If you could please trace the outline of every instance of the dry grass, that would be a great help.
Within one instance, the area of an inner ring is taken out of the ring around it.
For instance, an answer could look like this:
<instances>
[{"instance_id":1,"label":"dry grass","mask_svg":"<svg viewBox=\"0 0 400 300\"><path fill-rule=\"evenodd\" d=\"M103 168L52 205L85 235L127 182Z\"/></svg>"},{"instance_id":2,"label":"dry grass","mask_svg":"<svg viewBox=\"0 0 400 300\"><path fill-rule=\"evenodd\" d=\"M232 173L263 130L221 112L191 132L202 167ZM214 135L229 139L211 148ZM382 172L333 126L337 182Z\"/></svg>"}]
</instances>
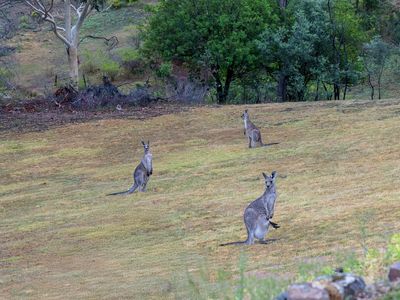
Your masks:
<instances>
[{"instance_id":1,"label":"dry grass","mask_svg":"<svg viewBox=\"0 0 400 300\"><path fill-rule=\"evenodd\" d=\"M384 246L387 236L400 230L400 145L400 100L379 102L340 102L273 104L248 107L252 118L261 129L266 143L279 142L276 146L249 150L242 132L240 114L244 106L204 107L178 114L161 116L143 121L127 119L110 119L65 126L35 133L3 134L0 144L0 293L4 298L101 299L182 298L188 274L196 274L205 266L212 282L222 269L235 277L238 271L238 258L242 252L247 256L247 271L259 274L293 274L304 261L322 260L333 265L338 261L338 255L347 250L361 251L360 239L368 246ZM264 191L260 172L276 170L287 178L278 180L278 198L275 221L281 224L281 229L270 232L268 237L278 239L275 243L245 247L218 247L219 243L246 239L242 213L245 206ZM105 197L106 193L128 188L131 183L131 172L143 153L139 142L142 138L150 140L154 157L154 175L151 179L146 193L117 197ZM371 215L364 225L367 235L361 237L359 220Z\"/></svg>"}]
</instances>

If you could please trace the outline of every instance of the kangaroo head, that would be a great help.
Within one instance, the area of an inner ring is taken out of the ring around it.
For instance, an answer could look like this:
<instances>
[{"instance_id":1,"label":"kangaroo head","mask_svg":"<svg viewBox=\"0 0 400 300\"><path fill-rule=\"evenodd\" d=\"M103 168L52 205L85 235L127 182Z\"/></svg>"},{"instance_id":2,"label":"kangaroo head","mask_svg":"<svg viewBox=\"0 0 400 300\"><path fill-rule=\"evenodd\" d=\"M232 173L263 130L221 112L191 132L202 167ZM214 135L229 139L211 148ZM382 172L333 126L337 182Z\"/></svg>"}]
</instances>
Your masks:
<instances>
[{"instance_id":1,"label":"kangaroo head","mask_svg":"<svg viewBox=\"0 0 400 300\"><path fill-rule=\"evenodd\" d=\"M273 171L270 176L264 173L264 172L262 173L265 180L266 188L269 189L274 186L277 176L277 172L275 171Z\"/></svg>"},{"instance_id":2,"label":"kangaroo head","mask_svg":"<svg viewBox=\"0 0 400 300\"><path fill-rule=\"evenodd\" d=\"M144 148L144 151L145 153L149 152L150 148L150 145L149 140L146 144L144 141L141 141L142 144Z\"/></svg>"},{"instance_id":3,"label":"kangaroo head","mask_svg":"<svg viewBox=\"0 0 400 300\"><path fill-rule=\"evenodd\" d=\"M249 115L247 110L247 108L241 116L242 119L244 120L248 120L249 119Z\"/></svg>"}]
</instances>

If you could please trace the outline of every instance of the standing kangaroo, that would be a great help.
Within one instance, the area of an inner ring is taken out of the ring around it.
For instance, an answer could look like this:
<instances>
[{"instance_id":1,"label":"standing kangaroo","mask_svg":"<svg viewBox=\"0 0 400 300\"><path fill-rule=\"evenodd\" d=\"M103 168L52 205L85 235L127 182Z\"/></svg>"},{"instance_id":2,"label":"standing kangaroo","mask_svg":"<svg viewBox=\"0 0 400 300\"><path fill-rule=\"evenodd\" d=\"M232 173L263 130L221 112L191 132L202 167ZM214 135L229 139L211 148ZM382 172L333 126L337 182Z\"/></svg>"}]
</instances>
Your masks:
<instances>
[{"instance_id":1,"label":"standing kangaroo","mask_svg":"<svg viewBox=\"0 0 400 300\"><path fill-rule=\"evenodd\" d=\"M135 169L133 174L134 182L132 186L129 190L125 191L108 194L108 195L129 194L133 193L137 189L142 192L146 192L146 186L150 176L151 176L153 171L152 164L152 155L150 152L150 145L148 140L147 144L142 141L144 149L144 155L139 165Z\"/></svg>"},{"instance_id":2,"label":"standing kangaroo","mask_svg":"<svg viewBox=\"0 0 400 300\"><path fill-rule=\"evenodd\" d=\"M275 204L277 196L276 190L275 183L277 176L277 172L273 171L270 177L264 173L262 173L264 177L265 181L266 189L262 196L261 196L252 202L248 205L244 212L244 221L247 231L248 236L245 241L228 243L226 244L221 244L221 246L236 244L245 244L250 245L254 244L254 238L258 239L262 243L264 242L264 238L268 231L270 223L275 230L281 226L271 221L274 214Z\"/></svg>"},{"instance_id":3,"label":"standing kangaroo","mask_svg":"<svg viewBox=\"0 0 400 300\"><path fill-rule=\"evenodd\" d=\"M250 121L249 115L247 110L245 110L243 114L241 116L244 122L244 135L248 136L249 144L249 148L253 148L257 146L257 145L261 146L265 146L262 141L261 134L260 130Z\"/></svg>"}]
</instances>

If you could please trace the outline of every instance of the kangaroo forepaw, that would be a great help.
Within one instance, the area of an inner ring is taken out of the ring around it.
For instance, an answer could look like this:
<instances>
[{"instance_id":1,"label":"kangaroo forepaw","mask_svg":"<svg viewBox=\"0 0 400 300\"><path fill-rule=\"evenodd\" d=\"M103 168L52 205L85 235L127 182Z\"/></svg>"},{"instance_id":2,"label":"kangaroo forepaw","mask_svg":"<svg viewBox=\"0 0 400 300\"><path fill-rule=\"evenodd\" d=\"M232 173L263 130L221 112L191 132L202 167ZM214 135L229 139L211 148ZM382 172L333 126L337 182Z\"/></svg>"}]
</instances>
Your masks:
<instances>
[{"instance_id":1,"label":"kangaroo forepaw","mask_svg":"<svg viewBox=\"0 0 400 300\"><path fill-rule=\"evenodd\" d=\"M279 226L278 224L271 221L269 221L269 222L273 228L277 229L280 228L280 224Z\"/></svg>"}]
</instances>

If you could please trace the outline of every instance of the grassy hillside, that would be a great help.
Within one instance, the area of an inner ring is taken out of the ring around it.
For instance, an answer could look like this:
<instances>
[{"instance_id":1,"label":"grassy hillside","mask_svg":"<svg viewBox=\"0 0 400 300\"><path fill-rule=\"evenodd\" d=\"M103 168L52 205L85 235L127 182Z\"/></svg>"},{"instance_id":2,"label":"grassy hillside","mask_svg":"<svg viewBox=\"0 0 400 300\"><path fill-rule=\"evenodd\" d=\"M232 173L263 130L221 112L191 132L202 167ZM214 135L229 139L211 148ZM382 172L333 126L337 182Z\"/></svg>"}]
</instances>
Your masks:
<instances>
[{"instance_id":1,"label":"grassy hillside","mask_svg":"<svg viewBox=\"0 0 400 300\"><path fill-rule=\"evenodd\" d=\"M59 85L68 81L68 63L64 45L54 34L47 23L43 23L37 29L24 28L21 24L17 35L10 40L4 41L8 45L15 47L17 51L7 59L15 64L13 71L16 75L14 79L19 89L29 95L45 94L51 92L54 88L54 76L58 75ZM80 53L81 75L88 56L100 56L110 59L114 57L120 48L133 47L139 34L138 27L146 17L145 6L158 2L153 0L143 0L129 6L118 9L113 9L100 13L94 13L85 21L80 34L81 38L90 35L108 38L114 37L118 38L118 44L111 49L100 39L85 39L80 46ZM97 70L90 74L86 74L87 79L93 84L101 81L102 72ZM30 10L22 3L16 5L15 10L26 14ZM117 83L126 81L122 73L117 79ZM100 59L94 59L98 67L103 63ZM131 76L130 81L142 80Z\"/></svg>"},{"instance_id":2,"label":"grassy hillside","mask_svg":"<svg viewBox=\"0 0 400 300\"><path fill-rule=\"evenodd\" d=\"M266 143L277 142L274 146L255 149L247 149L240 116L245 106L203 107L178 114L161 116L145 120L121 119L108 119L64 126L41 132L13 134L3 132L0 141L0 293L4 298L101 299L185 298L188 292L202 293L213 292L204 284L224 279L228 285L217 287L218 292L235 285L240 267L239 256L246 257L245 274L262 278L291 278L307 262L336 266L351 252L361 253L361 244L367 247L383 247L391 234L400 230L399 124L400 100L384 102L337 102L274 104L248 107L253 121L260 127ZM279 194L274 220L282 226L267 236L278 240L267 245L218 247L219 243L244 240L246 235L241 215L245 206L263 192L262 172L276 170L287 178L278 178L277 189ZM149 183L148 192L126 196L106 197L106 193L127 189L131 183L131 173L142 154L140 139L150 139L154 160L154 174Z\"/></svg>"}]
</instances>

